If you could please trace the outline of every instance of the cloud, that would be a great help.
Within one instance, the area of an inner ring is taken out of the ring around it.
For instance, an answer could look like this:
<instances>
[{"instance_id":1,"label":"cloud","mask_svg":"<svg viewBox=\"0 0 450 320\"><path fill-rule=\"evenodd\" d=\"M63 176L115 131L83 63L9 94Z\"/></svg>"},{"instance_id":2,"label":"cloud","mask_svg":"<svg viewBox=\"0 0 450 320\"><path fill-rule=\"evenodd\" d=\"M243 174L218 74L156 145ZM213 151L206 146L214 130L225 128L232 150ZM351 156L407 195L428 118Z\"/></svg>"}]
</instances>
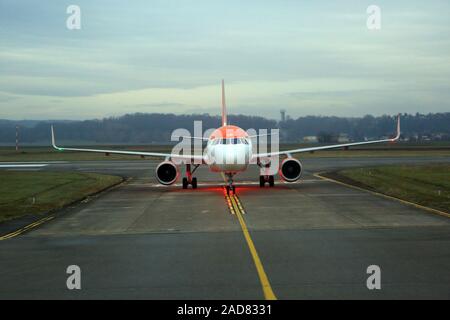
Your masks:
<instances>
[{"instance_id":1,"label":"cloud","mask_svg":"<svg viewBox=\"0 0 450 320\"><path fill-rule=\"evenodd\" d=\"M82 30L69 32L65 27L65 9L69 2L41 0L37 10L33 1L2 0L0 14L0 85L3 92L0 96L0 107L5 118L68 118L79 119L122 114L126 112L172 112L176 113L213 112L220 104L220 78L227 79L227 99L231 112L278 117L278 109L285 108L293 117L308 114L360 115L368 113L379 114L398 111L423 112L450 110L447 88L450 84L450 62L447 57L450 50L450 29L446 13L450 7L447 1L378 1L382 11L382 29L378 32L368 31L365 26L367 3L349 0L332 3L325 1L306 2L290 1L243 1L216 2L199 0L194 4L181 1L132 1L76 1L82 10Z\"/></svg>"},{"instance_id":2,"label":"cloud","mask_svg":"<svg viewBox=\"0 0 450 320\"><path fill-rule=\"evenodd\" d=\"M0 102L11 102L17 99L18 99L18 97L4 92L0 92Z\"/></svg>"}]
</instances>

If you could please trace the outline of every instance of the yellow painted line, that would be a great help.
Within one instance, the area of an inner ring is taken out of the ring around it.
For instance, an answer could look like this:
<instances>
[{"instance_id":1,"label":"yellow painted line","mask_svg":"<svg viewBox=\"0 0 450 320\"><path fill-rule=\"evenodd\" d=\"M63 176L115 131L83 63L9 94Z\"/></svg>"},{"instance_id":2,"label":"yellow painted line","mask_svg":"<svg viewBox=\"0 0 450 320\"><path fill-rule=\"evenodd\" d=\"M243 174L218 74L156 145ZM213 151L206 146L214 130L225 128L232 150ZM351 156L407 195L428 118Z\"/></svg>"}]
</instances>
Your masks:
<instances>
[{"instance_id":1,"label":"yellow painted line","mask_svg":"<svg viewBox=\"0 0 450 320\"><path fill-rule=\"evenodd\" d=\"M234 198L242 214L245 214L245 210L244 210L242 205L237 195L235 195Z\"/></svg>"},{"instance_id":2,"label":"yellow painted line","mask_svg":"<svg viewBox=\"0 0 450 320\"><path fill-rule=\"evenodd\" d=\"M233 207L229 196L227 195L225 198L227 202L227 204L229 208L231 213L234 215L235 213L234 207Z\"/></svg>"},{"instance_id":3,"label":"yellow painted line","mask_svg":"<svg viewBox=\"0 0 450 320\"><path fill-rule=\"evenodd\" d=\"M265 298L267 300L275 300L277 299L271 287L270 283L258 254L243 217L242 215L243 213L241 210L242 206L237 196L233 194L233 195L229 197L233 206L237 216L243 233L255 265Z\"/></svg>"},{"instance_id":4,"label":"yellow painted line","mask_svg":"<svg viewBox=\"0 0 450 320\"><path fill-rule=\"evenodd\" d=\"M229 208L231 213L236 215L240 224L243 233L256 268L263 292L266 300L275 300L277 299L271 287L270 283L258 254L243 217L243 215L245 212L241 203L237 195L234 194L230 195L225 194L225 199Z\"/></svg>"},{"instance_id":5,"label":"yellow painted line","mask_svg":"<svg viewBox=\"0 0 450 320\"><path fill-rule=\"evenodd\" d=\"M345 183L337 180L322 176L320 173L315 173L314 176L322 179L355 189L373 194L379 196L406 204L420 209L445 217L450 218L450 214L442 211L421 205L405 200L399 198L374 191L366 189L356 186Z\"/></svg>"},{"instance_id":6,"label":"yellow painted line","mask_svg":"<svg viewBox=\"0 0 450 320\"><path fill-rule=\"evenodd\" d=\"M0 237L0 241L3 240L9 239L17 236L38 226L54 218L54 216L48 216L50 217L46 217L28 225L15 231Z\"/></svg>"},{"instance_id":7,"label":"yellow painted line","mask_svg":"<svg viewBox=\"0 0 450 320\"><path fill-rule=\"evenodd\" d=\"M236 201L235 202L235 197L234 195L230 197L231 203L233 208L236 213L239 212L240 212L240 208L238 207Z\"/></svg>"}]
</instances>

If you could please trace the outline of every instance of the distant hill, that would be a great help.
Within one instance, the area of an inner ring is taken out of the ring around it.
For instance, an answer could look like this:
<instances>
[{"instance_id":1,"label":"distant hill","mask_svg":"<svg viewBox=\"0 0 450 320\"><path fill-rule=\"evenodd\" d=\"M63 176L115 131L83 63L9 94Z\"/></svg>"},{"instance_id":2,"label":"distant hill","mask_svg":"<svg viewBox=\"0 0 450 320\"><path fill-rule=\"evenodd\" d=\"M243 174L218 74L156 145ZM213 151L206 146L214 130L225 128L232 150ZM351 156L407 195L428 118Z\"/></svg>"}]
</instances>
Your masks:
<instances>
[{"instance_id":1,"label":"distant hill","mask_svg":"<svg viewBox=\"0 0 450 320\"><path fill-rule=\"evenodd\" d=\"M131 144L157 144L169 142L172 131L178 128L186 128L193 134L193 121L202 121L203 130L220 126L220 117L207 114L180 115L155 113L149 114L143 113L125 114L120 117L111 117L98 120L70 121L66 120L52 121L22 120L24 121L0 120L0 144L14 144L15 138L15 126L20 125L20 143L45 144L50 144L50 125L54 124L59 141L74 144L104 143ZM229 123L237 125L245 129L267 129L280 128L282 142L299 142L306 136L318 136L321 142L333 141L343 134L351 140L361 140L367 138L379 138L393 134L395 126L395 116L386 115L378 117L368 115L360 118L351 118L327 116L306 116L279 122L257 116L229 115ZM402 114L402 137L412 140L450 140L450 113L437 113L433 114Z\"/></svg>"},{"instance_id":2,"label":"distant hill","mask_svg":"<svg viewBox=\"0 0 450 320\"><path fill-rule=\"evenodd\" d=\"M17 125L21 126L22 127L32 128L33 127L38 123L41 121L37 120L27 120L13 121L0 119L0 127L6 127L11 128L9 127L14 127Z\"/></svg>"}]
</instances>

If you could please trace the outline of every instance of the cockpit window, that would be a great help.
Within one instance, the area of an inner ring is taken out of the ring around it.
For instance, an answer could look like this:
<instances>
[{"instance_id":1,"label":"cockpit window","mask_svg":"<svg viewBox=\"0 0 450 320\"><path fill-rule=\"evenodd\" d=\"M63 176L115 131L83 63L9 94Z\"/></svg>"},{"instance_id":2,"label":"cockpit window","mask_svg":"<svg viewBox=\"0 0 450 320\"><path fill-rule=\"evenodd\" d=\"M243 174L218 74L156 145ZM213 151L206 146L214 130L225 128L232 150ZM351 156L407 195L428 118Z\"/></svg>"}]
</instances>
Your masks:
<instances>
[{"instance_id":1,"label":"cockpit window","mask_svg":"<svg viewBox=\"0 0 450 320\"><path fill-rule=\"evenodd\" d=\"M247 139L243 138L230 138L224 139L218 138L220 139L214 139L212 143L213 145L222 144L249 144Z\"/></svg>"},{"instance_id":2,"label":"cockpit window","mask_svg":"<svg viewBox=\"0 0 450 320\"><path fill-rule=\"evenodd\" d=\"M226 143L229 144L236 144L240 143L237 141L240 139L236 138L228 138Z\"/></svg>"}]
</instances>

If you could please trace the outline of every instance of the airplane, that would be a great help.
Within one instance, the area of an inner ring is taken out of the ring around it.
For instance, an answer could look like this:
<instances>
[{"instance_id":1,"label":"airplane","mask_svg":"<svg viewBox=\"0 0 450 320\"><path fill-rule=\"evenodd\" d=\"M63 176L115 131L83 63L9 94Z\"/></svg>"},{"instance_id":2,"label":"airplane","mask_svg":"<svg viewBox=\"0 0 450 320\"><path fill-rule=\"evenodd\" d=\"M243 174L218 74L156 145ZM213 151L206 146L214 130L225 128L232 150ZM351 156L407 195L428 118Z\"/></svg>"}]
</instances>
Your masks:
<instances>
[{"instance_id":1,"label":"airplane","mask_svg":"<svg viewBox=\"0 0 450 320\"><path fill-rule=\"evenodd\" d=\"M400 114L397 119L397 132L395 137L386 139L338 144L303 148L273 152L253 153L252 139L261 135L250 135L240 127L228 124L225 97L225 85L222 79L222 122L220 127L214 130L208 138L200 137L190 137L196 139L206 140L207 144L202 155L148 152L95 149L72 148L60 147L56 145L53 126L51 126L52 146L59 151L67 151L90 152L109 154L131 155L147 157L165 158L157 167L155 171L157 180L163 185L170 185L175 183L180 175L179 165L173 160L182 161L186 164L185 176L182 180L182 188L186 190L190 184L193 189L197 189L197 178L192 175L200 165L207 165L212 172L220 173L227 177L226 188L227 194L236 192L233 177L237 174L246 170L250 164L256 163L262 170L270 164L266 161L272 157L286 156L277 169L279 175L285 182L294 182L300 179L303 171L301 162L292 156L292 154L339 148L349 149L347 147L397 141L400 136ZM266 183L272 188L274 184L274 175L261 170L259 181L260 187L264 187ZM239 158L243 161L235 161Z\"/></svg>"}]
</instances>

